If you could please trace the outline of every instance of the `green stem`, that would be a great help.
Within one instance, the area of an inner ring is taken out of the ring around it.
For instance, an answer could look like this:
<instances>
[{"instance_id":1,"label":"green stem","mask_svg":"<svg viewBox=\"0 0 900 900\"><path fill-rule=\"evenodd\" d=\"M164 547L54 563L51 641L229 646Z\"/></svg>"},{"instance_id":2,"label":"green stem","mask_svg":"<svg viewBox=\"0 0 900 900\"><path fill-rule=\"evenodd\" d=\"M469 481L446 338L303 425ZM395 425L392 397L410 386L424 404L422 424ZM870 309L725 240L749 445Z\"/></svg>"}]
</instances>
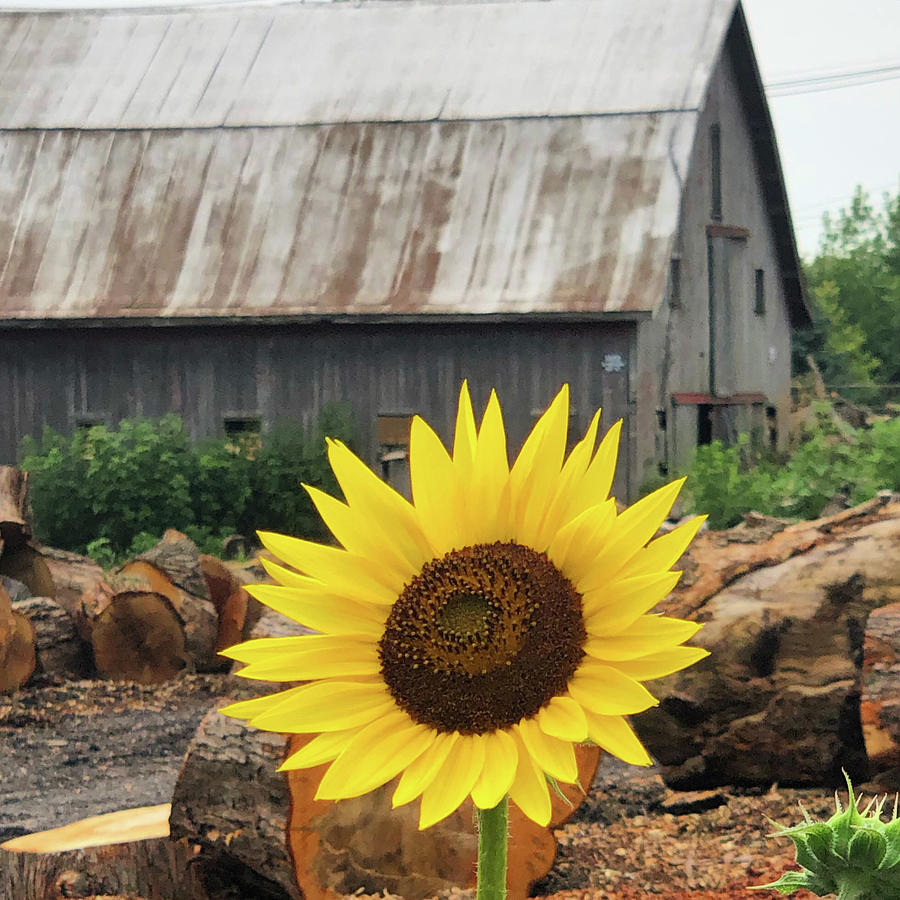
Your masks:
<instances>
[{"instance_id":1,"label":"green stem","mask_svg":"<svg viewBox=\"0 0 900 900\"><path fill-rule=\"evenodd\" d=\"M478 859L476 900L506 900L507 868L508 820L508 798L504 797L497 806L491 809L477 809L478 843Z\"/></svg>"}]
</instances>

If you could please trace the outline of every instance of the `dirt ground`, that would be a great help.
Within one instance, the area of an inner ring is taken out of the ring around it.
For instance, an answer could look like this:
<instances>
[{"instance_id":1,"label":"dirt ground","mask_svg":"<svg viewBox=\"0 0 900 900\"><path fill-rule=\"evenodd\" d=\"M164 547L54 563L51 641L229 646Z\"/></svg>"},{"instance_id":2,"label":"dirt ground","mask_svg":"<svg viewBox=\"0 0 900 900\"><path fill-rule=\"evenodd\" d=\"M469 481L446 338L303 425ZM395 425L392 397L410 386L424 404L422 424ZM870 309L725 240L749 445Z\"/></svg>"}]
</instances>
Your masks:
<instances>
[{"instance_id":1,"label":"dirt ground","mask_svg":"<svg viewBox=\"0 0 900 900\"><path fill-rule=\"evenodd\" d=\"M817 817L828 817L834 806L828 790L781 789L776 786L683 793L667 791L656 773L606 760L602 766L590 798L558 833L559 851L554 869L535 887L534 894L562 900L701 900L705 898L775 898L777 893L747 891L747 885L769 882L793 864L789 842L766 839L772 828L764 816L789 824L799 821L798 799ZM0 840L119 808L169 802L187 744L203 715L222 697L224 677L189 675L157 688L97 681L63 683L45 680L0 701ZM447 897L465 900L470 892L453 892ZM813 895L797 892L797 900Z\"/></svg>"}]
</instances>

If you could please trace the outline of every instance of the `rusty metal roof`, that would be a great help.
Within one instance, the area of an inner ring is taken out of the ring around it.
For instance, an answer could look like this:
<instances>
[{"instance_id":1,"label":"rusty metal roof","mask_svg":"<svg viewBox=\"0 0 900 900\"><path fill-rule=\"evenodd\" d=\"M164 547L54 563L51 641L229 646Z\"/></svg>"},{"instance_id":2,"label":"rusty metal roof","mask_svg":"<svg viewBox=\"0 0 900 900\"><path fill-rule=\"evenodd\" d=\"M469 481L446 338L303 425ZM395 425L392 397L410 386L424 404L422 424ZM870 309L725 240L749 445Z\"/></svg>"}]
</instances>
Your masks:
<instances>
[{"instance_id":1,"label":"rusty metal roof","mask_svg":"<svg viewBox=\"0 0 900 900\"><path fill-rule=\"evenodd\" d=\"M733 0L559 0L470 3L379 3L223 7L211 9L0 14L0 319L34 321L401 314L630 314L654 311L663 296L669 251L703 94L735 7Z\"/></svg>"}]
</instances>

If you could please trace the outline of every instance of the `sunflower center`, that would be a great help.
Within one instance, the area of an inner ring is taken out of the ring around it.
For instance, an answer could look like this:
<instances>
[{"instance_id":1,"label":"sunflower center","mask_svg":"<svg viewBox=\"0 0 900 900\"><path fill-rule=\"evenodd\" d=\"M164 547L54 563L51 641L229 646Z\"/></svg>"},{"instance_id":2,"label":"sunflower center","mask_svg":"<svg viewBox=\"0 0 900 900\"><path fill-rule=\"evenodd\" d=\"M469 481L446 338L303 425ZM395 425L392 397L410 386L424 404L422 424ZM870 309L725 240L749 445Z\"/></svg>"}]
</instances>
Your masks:
<instances>
[{"instance_id":1,"label":"sunflower center","mask_svg":"<svg viewBox=\"0 0 900 900\"><path fill-rule=\"evenodd\" d=\"M438 613L438 626L443 630L459 637L471 637L481 634L485 634L489 627L489 614L491 610L490 602L484 596L468 593L460 593L449 598Z\"/></svg>"},{"instance_id":2,"label":"sunflower center","mask_svg":"<svg viewBox=\"0 0 900 900\"><path fill-rule=\"evenodd\" d=\"M414 720L444 732L481 733L504 728L534 714L553 697L563 693L582 658L586 638L580 594L545 555L517 543L498 543L469 546L429 562L404 590L392 608L379 647L382 671L387 686L395 700Z\"/></svg>"}]
</instances>

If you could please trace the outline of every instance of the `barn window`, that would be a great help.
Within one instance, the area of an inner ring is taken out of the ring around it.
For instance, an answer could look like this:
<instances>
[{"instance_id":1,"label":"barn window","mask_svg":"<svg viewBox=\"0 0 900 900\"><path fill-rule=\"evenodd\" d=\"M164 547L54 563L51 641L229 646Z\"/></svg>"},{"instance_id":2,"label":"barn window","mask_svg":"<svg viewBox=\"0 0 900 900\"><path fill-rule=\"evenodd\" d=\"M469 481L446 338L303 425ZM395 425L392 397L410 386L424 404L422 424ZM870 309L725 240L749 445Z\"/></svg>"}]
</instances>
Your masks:
<instances>
[{"instance_id":1,"label":"barn window","mask_svg":"<svg viewBox=\"0 0 900 900\"><path fill-rule=\"evenodd\" d=\"M74 421L75 431L86 431L96 426L109 424L109 416L104 413L86 413L76 415Z\"/></svg>"},{"instance_id":2,"label":"barn window","mask_svg":"<svg viewBox=\"0 0 900 900\"><path fill-rule=\"evenodd\" d=\"M377 415L376 430L377 443L383 448L407 448L409 444L409 439L413 414L409 412L390 412Z\"/></svg>"},{"instance_id":3,"label":"barn window","mask_svg":"<svg viewBox=\"0 0 900 900\"><path fill-rule=\"evenodd\" d=\"M721 129L719 124L715 123L710 127L709 134L710 168L711 200L711 218L720 221L723 217L722 194L721 147Z\"/></svg>"},{"instance_id":4,"label":"barn window","mask_svg":"<svg viewBox=\"0 0 900 900\"><path fill-rule=\"evenodd\" d=\"M777 450L778 444L778 434L777 407L769 405L765 410L768 444L771 450Z\"/></svg>"},{"instance_id":5,"label":"barn window","mask_svg":"<svg viewBox=\"0 0 900 900\"><path fill-rule=\"evenodd\" d=\"M761 316L765 315L766 309L765 284L765 271L758 267L755 271L755 299L754 310L755 314Z\"/></svg>"},{"instance_id":6,"label":"barn window","mask_svg":"<svg viewBox=\"0 0 900 900\"><path fill-rule=\"evenodd\" d=\"M245 438L257 436L261 433L262 427L261 418L257 416L247 415L234 415L230 416L226 416L223 420L225 434L228 439L235 440L240 440Z\"/></svg>"},{"instance_id":7,"label":"barn window","mask_svg":"<svg viewBox=\"0 0 900 900\"><path fill-rule=\"evenodd\" d=\"M671 308L681 308L681 258L678 256L674 256L670 259L669 274L669 304Z\"/></svg>"}]
</instances>

